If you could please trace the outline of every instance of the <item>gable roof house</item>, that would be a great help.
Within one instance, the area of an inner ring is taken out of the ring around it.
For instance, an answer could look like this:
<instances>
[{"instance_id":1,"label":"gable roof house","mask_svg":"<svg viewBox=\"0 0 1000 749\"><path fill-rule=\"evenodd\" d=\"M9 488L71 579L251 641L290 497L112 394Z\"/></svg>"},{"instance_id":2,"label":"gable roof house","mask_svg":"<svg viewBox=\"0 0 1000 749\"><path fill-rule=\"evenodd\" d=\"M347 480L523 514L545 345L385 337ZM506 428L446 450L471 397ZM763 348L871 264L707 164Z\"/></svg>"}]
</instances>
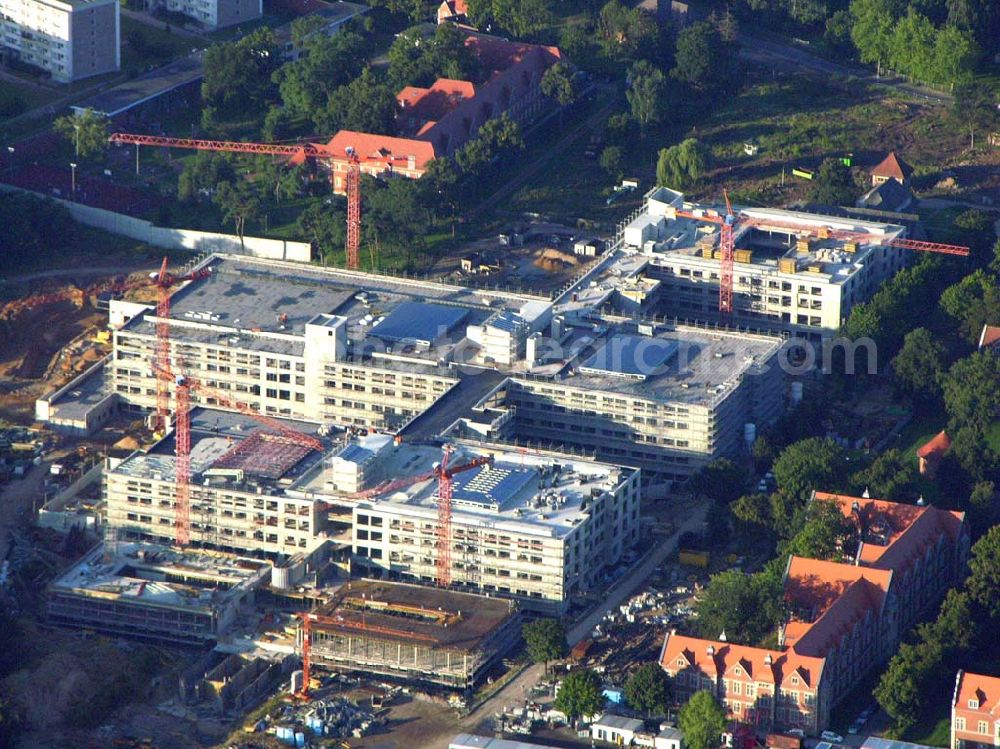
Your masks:
<instances>
[{"instance_id":1,"label":"gable roof house","mask_svg":"<svg viewBox=\"0 0 1000 749\"><path fill-rule=\"evenodd\" d=\"M976 749L981 746L1000 746L1000 678L967 672L958 670L952 698L950 744L951 749Z\"/></svg>"},{"instance_id":2,"label":"gable roof house","mask_svg":"<svg viewBox=\"0 0 1000 749\"><path fill-rule=\"evenodd\" d=\"M676 697L681 704L699 689L709 689L716 695L732 717L767 730L774 728L799 728L816 733L826 727L831 710L873 666L883 662L895 651L902 633L957 580L968 554L968 533L963 513L934 508L816 492L811 500L835 504L856 529L852 538L846 539L844 551L849 561L840 562L790 556L784 578L784 594L791 615L778 631L778 648L768 649L690 637L671 632L665 638L659 660L673 682Z\"/></svg>"},{"instance_id":3,"label":"gable roof house","mask_svg":"<svg viewBox=\"0 0 1000 749\"><path fill-rule=\"evenodd\" d=\"M889 180L895 180L904 187L908 187L914 169L894 152L890 152L881 162L872 169L872 185L877 186Z\"/></svg>"}]
</instances>

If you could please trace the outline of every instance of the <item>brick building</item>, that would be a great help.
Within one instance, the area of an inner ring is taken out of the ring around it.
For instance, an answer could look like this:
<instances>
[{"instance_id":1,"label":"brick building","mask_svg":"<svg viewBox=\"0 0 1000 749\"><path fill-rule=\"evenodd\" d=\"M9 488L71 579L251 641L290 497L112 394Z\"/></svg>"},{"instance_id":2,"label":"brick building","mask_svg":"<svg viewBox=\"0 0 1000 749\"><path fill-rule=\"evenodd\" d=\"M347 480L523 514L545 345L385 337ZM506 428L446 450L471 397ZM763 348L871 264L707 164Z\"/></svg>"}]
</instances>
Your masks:
<instances>
[{"instance_id":1,"label":"brick building","mask_svg":"<svg viewBox=\"0 0 1000 749\"><path fill-rule=\"evenodd\" d=\"M978 749L982 747L1000 746L1000 678L966 672L958 670L952 701L950 743L951 749Z\"/></svg>"},{"instance_id":2,"label":"brick building","mask_svg":"<svg viewBox=\"0 0 1000 749\"><path fill-rule=\"evenodd\" d=\"M872 667L889 659L904 634L960 579L968 554L970 540L963 513L929 507L815 492L812 501L834 503L855 528L850 537L843 540L847 562L835 562L792 556L788 561L783 585L790 615L778 632L778 648L773 650L668 634L661 651L660 662L672 679L679 704L685 702L695 690L710 689L734 718L764 728L800 728L814 733L826 727L831 710Z\"/></svg>"}]
</instances>

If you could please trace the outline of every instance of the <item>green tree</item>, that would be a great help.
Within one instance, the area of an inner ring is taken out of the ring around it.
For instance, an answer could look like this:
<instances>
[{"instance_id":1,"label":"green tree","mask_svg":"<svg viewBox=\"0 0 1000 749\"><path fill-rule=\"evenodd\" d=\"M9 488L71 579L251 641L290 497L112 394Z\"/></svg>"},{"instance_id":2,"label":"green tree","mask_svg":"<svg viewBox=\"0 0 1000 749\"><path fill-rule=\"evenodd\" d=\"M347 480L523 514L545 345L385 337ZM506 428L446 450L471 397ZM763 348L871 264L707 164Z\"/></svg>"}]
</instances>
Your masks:
<instances>
[{"instance_id":1,"label":"green tree","mask_svg":"<svg viewBox=\"0 0 1000 749\"><path fill-rule=\"evenodd\" d=\"M832 561L844 561L844 540L852 534L852 526L837 506L826 502L812 502L807 508L805 526L783 547L781 556L790 555Z\"/></svg>"},{"instance_id":2,"label":"green tree","mask_svg":"<svg viewBox=\"0 0 1000 749\"><path fill-rule=\"evenodd\" d=\"M894 26L889 46L889 63L895 70L919 79L929 81L934 78L934 62L936 31L932 23L910 6L905 14Z\"/></svg>"},{"instance_id":3,"label":"green tree","mask_svg":"<svg viewBox=\"0 0 1000 749\"><path fill-rule=\"evenodd\" d=\"M771 505L769 495L761 493L745 495L736 500L730 507L731 514L751 532L771 531L772 526Z\"/></svg>"},{"instance_id":4,"label":"green tree","mask_svg":"<svg viewBox=\"0 0 1000 749\"><path fill-rule=\"evenodd\" d=\"M809 438L792 444L785 448L775 461L773 471L777 484L781 491L800 502L805 502L813 490L836 490L841 484L845 475L847 466L845 451L832 440L819 438Z\"/></svg>"},{"instance_id":5,"label":"green tree","mask_svg":"<svg viewBox=\"0 0 1000 749\"><path fill-rule=\"evenodd\" d=\"M395 96L390 87L377 79L371 68L366 68L357 78L347 85L339 87L329 95L325 106L316 111L314 118L315 125L320 131L333 133L341 129L386 135L393 135L395 131L395 119L397 104Z\"/></svg>"},{"instance_id":6,"label":"green tree","mask_svg":"<svg viewBox=\"0 0 1000 749\"><path fill-rule=\"evenodd\" d=\"M675 189L688 187L697 182L706 172L710 163L710 153L708 148L695 139L689 138L676 145L660 150L657 165L657 184Z\"/></svg>"},{"instance_id":7,"label":"green tree","mask_svg":"<svg viewBox=\"0 0 1000 749\"><path fill-rule=\"evenodd\" d=\"M655 58L659 56L654 49L662 43L655 18L638 7L632 8L620 0L610 0L601 9L597 25L597 33L604 55L613 60L623 61Z\"/></svg>"},{"instance_id":8,"label":"green tree","mask_svg":"<svg viewBox=\"0 0 1000 749\"><path fill-rule=\"evenodd\" d=\"M632 66L629 75L629 84L626 94L632 116L642 129L646 128L661 121L667 109L667 85L666 78L662 72L646 61L639 61Z\"/></svg>"},{"instance_id":9,"label":"green tree","mask_svg":"<svg viewBox=\"0 0 1000 749\"><path fill-rule=\"evenodd\" d=\"M599 164L612 180L616 182L620 180L623 175L624 153L622 147L615 145L609 145L604 148L599 157Z\"/></svg>"},{"instance_id":10,"label":"green tree","mask_svg":"<svg viewBox=\"0 0 1000 749\"><path fill-rule=\"evenodd\" d=\"M855 473L850 480L851 492L857 494L868 490L871 496L895 502L903 502L914 499L917 492L917 476L913 465L896 449L890 449L876 457L869 466Z\"/></svg>"},{"instance_id":11,"label":"green tree","mask_svg":"<svg viewBox=\"0 0 1000 749\"><path fill-rule=\"evenodd\" d=\"M78 114L72 114L57 118L53 123L53 130L66 139L73 148L76 158L86 158L91 155L103 153L108 145L108 133L109 121L106 117L88 108Z\"/></svg>"},{"instance_id":12,"label":"green tree","mask_svg":"<svg viewBox=\"0 0 1000 749\"><path fill-rule=\"evenodd\" d=\"M929 80L937 83L949 85L954 90L956 86L970 82L975 68L981 56L981 52L971 32L948 25L937 29L934 42L932 69Z\"/></svg>"},{"instance_id":13,"label":"green tree","mask_svg":"<svg viewBox=\"0 0 1000 749\"><path fill-rule=\"evenodd\" d=\"M889 60L894 26L897 18L902 11L897 0L851 0L849 8L853 21L851 28L851 38L862 60L867 63L875 63L880 74L882 64Z\"/></svg>"},{"instance_id":14,"label":"green tree","mask_svg":"<svg viewBox=\"0 0 1000 749\"><path fill-rule=\"evenodd\" d=\"M295 48L302 49L306 44L308 39L315 38L316 33L326 25L325 19L318 15L308 15L299 17L292 21L290 29L292 42Z\"/></svg>"},{"instance_id":15,"label":"green tree","mask_svg":"<svg viewBox=\"0 0 1000 749\"><path fill-rule=\"evenodd\" d=\"M892 361L893 381L897 394L909 397L918 408L924 409L939 402L941 395L939 380L947 365L947 350L926 328L921 327L907 333L904 339L902 349Z\"/></svg>"},{"instance_id":16,"label":"green tree","mask_svg":"<svg viewBox=\"0 0 1000 749\"><path fill-rule=\"evenodd\" d=\"M342 86L349 84L362 72L368 45L360 35L349 31L343 31L333 36L318 34L310 38L305 46L305 54L298 59L282 66L272 75L285 107L292 112L313 119L318 109L325 105L329 96Z\"/></svg>"},{"instance_id":17,"label":"green tree","mask_svg":"<svg viewBox=\"0 0 1000 749\"><path fill-rule=\"evenodd\" d=\"M298 215L297 226L299 231L310 240L315 251L329 264L339 264L339 258L345 253L346 233L346 206L339 204L330 206L320 203L312 203Z\"/></svg>"},{"instance_id":18,"label":"green tree","mask_svg":"<svg viewBox=\"0 0 1000 749\"><path fill-rule=\"evenodd\" d=\"M649 715L661 715L665 714L670 702L671 694L669 680L666 673L658 662L647 662L634 669L627 679L624 688L624 695L629 705L633 708Z\"/></svg>"},{"instance_id":19,"label":"green tree","mask_svg":"<svg viewBox=\"0 0 1000 749\"><path fill-rule=\"evenodd\" d=\"M997 502L998 498L996 484L992 481L983 480L976 483L970 492L969 505L970 524L975 531L987 529L993 525L997 518Z\"/></svg>"},{"instance_id":20,"label":"green tree","mask_svg":"<svg viewBox=\"0 0 1000 749\"><path fill-rule=\"evenodd\" d=\"M568 63L562 62L557 62L546 70L540 82L540 89L543 94L564 108L576 100L576 89L573 72Z\"/></svg>"},{"instance_id":21,"label":"green tree","mask_svg":"<svg viewBox=\"0 0 1000 749\"><path fill-rule=\"evenodd\" d=\"M685 82L699 90L711 90L724 86L730 74L732 52L731 45L724 42L717 29L710 23L706 21L693 24L683 29L677 36L675 59L675 66L671 72L672 77Z\"/></svg>"},{"instance_id":22,"label":"green tree","mask_svg":"<svg viewBox=\"0 0 1000 749\"><path fill-rule=\"evenodd\" d=\"M281 64L280 50L272 30L268 28L259 28L237 41L212 45L204 54L203 65L204 71L201 90L203 102L219 115L225 116L246 115L266 111L266 104L273 94L272 76Z\"/></svg>"},{"instance_id":23,"label":"green tree","mask_svg":"<svg viewBox=\"0 0 1000 749\"><path fill-rule=\"evenodd\" d=\"M893 720L897 732L902 732L916 723L924 712L927 693L927 684L939 667L942 655L940 647L921 642L915 645L904 642L900 646L897 654L893 656L872 693L878 703Z\"/></svg>"},{"instance_id":24,"label":"green tree","mask_svg":"<svg viewBox=\"0 0 1000 749\"><path fill-rule=\"evenodd\" d=\"M959 282L949 287L941 294L939 303L943 311L959 324L962 335L969 343L977 343L984 324L1000 324L1000 289L993 275L980 269L966 276Z\"/></svg>"},{"instance_id":25,"label":"green tree","mask_svg":"<svg viewBox=\"0 0 1000 749\"><path fill-rule=\"evenodd\" d=\"M841 206L853 206L857 192L849 167L845 166L839 159L825 159L820 166L810 188L810 198L815 202L826 205Z\"/></svg>"},{"instance_id":26,"label":"green tree","mask_svg":"<svg viewBox=\"0 0 1000 749\"><path fill-rule=\"evenodd\" d=\"M698 614L698 630L702 637L716 639L724 632L729 641L755 645L772 633L785 616L785 608L781 577L768 571L756 573L748 576L739 571L728 570L712 576L696 606Z\"/></svg>"},{"instance_id":27,"label":"green tree","mask_svg":"<svg viewBox=\"0 0 1000 749\"><path fill-rule=\"evenodd\" d=\"M568 651L565 629L560 621L550 618L540 618L525 624L522 628L522 633L529 656L536 663L543 663L546 673L548 669L548 662L565 657Z\"/></svg>"},{"instance_id":28,"label":"green tree","mask_svg":"<svg viewBox=\"0 0 1000 749\"><path fill-rule=\"evenodd\" d=\"M601 711L605 704L600 677L593 671L589 669L578 669L569 673L563 680L560 686L554 702L556 708L566 714L571 723L580 717L589 717Z\"/></svg>"},{"instance_id":29,"label":"green tree","mask_svg":"<svg viewBox=\"0 0 1000 749\"><path fill-rule=\"evenodd\" d=\"M222 213L224 222L233 224L241 243L241 247L245 252L244 235L247 221L255 219L260 213L261 204L258 196L252 185L246 181L240 181L234 184L226 182L218 183L214 197L214 201Z\"/></svg>"},{"instance_id":30,"label":"green tree","mask_svg":"<svg viewBox=\"0 0 1000 749\"><path fill-rule=\"evenodd\" d=\"M190 202L197 199L200 192L204 191L207 197L213 196L221 183L233 183L236 179L236 173L233 164L233 157L229 154L204 151L199 151L192 157L185 160L183 168L178 178L178 199L185 202Z\"/></svg>"},{"instance_id":31,"label":"green tree","mask_svg":"<svg viewBox=\"0 0 1000 749\"><path fill-rule=\"evenodd\" d=\"M721 742L721 736L726 726L726 712L716 701L710 691L704 690L695 693L679 712L678 724L687 745L691 749L717 749Z\"/></svg>"},{"instance_id":32,"label":"green tree","mask_svg":"<svg viewBox=\"0 0 1000 749\"><path fill-rule=\"evenodd\" d=\"M977 618L979 613L975 608L975 604L967 591L954 588L948 591L940 606L936 619L932 622L919 625L918 630L923 640L936 643L940 646L946 659L953 662L956 657L969 651L978 644L980 627Z\"/></svg>"},{"instance_id":33,"label":"green tree","mask_svg":"<svg viewBox=\"0 0 1000 749\"><path fill-rule=\"evenodd\" d=\"M988 352L976 352L954 363L941 380L945 405L947 411L951 418L950 426L954 430L962 426L975 426L983 433L993 420L1000 405L1000 388L996 387L1000 379L1000 358Z\"/></svg>"},{"instance_id":34,"label":"green tree","mask_svg":"<svg viewBox=\"0 0 1000 749\"><path fill-rule=\"evenodd\" d=\"M966 582L966 588L973 600L987 612L994 621L1000 619L1000 525L996 525L984 534L971 548L970 575Z\"/></svg>"},{"instance_id":35,"label":"green tree","mask_svg":"<svg viewBox=\"0 0 1000 749\"><path fill-rule=\"evenodd\" d=\"M726 458L718 458L707 465L694 475L690 485L693 492L719 501L727 506L738 499L746 488L749 477L744 469Z\"/></svg>"}]
</instances>

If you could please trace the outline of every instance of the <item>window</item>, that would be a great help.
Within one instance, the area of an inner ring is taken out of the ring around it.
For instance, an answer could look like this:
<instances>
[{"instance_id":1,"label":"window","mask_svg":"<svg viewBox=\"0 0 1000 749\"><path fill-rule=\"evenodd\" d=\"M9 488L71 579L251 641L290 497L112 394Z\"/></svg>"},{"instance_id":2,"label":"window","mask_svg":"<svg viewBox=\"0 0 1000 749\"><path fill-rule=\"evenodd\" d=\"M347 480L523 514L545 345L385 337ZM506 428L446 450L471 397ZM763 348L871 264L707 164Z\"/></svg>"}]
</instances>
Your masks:
<instances>
[{"instance_id":1,"label":"window","mask_svg":"<svg viewBox=\"0 0 1000 749\"><path fill-rule=\"evenodd\" d=\"M956 719L956 726L957 730L962 731L966 730L966 721L964 717L960 717Z\"/></svg>"},{"instance_id":2,"label":"window","mask_svg":"<svg viewBox=\"0 0 1000 749\"><path fill-rule=\"evenodd\" d=\"M979 702L978 700L973 698L974 699L969 699L968 703L968 707L971 709L978 709L979 707Z\"/></svg>"},{"instance_id":3,"label":"window","mask_svg":"<svg viewBox=\"0 0 1000 749\"><path fill-rule=\"evenodd\" d=\"M978 733L989 735L989 730L987 721L978 721Z\"/></svg>"}]
</instances>

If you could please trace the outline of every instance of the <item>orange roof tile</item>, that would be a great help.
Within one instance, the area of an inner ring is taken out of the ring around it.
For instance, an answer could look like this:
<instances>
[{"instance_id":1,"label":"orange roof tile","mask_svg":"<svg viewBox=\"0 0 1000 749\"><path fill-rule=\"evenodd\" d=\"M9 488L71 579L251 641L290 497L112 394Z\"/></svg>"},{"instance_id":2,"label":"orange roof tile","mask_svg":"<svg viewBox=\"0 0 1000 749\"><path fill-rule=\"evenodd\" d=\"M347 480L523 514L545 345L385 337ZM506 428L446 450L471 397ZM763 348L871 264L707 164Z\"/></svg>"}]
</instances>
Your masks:
<instances>
[{"instance_id":1,"label":"orange roof tile","mask_svg":"<svg viewBox=\"0 0 1000 749\"><path fill-rule=\"evenodd\" d=\"M995 717L1000 715L1000 678L967 672L961 672L959 683L955 693L953 708L965 710L976 710ZM970 700L974 700L978 708L969 708Z\"/></svg>"},{"instance_id":2,"label":"orange roof tile","mask_svg":"<svg viewBox=\"0 0 1000 749\"><path fill-rule=\"evenodd\" d=\"M880 177L894 178L902 182L908 180L914 171L910 166L893 152L890 152L881 163L872 169L872 175Z\"/></svg>"},{"instance_id":3,"label":"orange roof tile","mask_svg":"<svg viewBox=\"0 0 1000 749\"><path fill-rule=\"evenodd\" d=\"M995 346L1000 346L1000 326L984 325L981 335L978 348L982 350L985 348L991 348Z\"/></svg>"},{"instance_id":4,"label":"orange roof tile","mask_svg":"<svg viewBox=\"0 0 1000 749\"><path fill-rule=\"evenodd\" d=\"M917 456L921 458L926 458L935 454L942 455L951 447L951 440L945 431L941 431L917 450Z\"/></svg>"},{"instance_id":5,"label":"orange roof tile","mask_svg":"<svg viewBox=\"0 0 1000 749\"><path fill-rule=\"evenodd\" d=\"M902 572L914 562L930 544L936 543L943 532L952 540L957 539L962 531L965 516L964 512L945 510L928 505L922 506L819 492L814 492L813 500L835 502L845 516L859 526L862 533L862 542L857 561L863 566ZM885 535L877 541L870 531L881 524L885 524Z\"/></svg>"},{"instance_id":6,"label":"orange roof tile","mask_svg":"<svg viewBox=\"0 0 1000 749\"><path fill-rule=\"evenodd\" d=\"M428 162L435 158L434 148L431 142L343 130L337 133L325 147L334 159L346 159L346 148L351 147L360 157L363 164L367 162L383 163L393 168L407 168L410 156L414 158L415 168L419 170L425 169Z\"/></svg>"},{"instance_id":7,"label":"orange roof tile","mask_svg":"<svg viewBox=\"0 0 1000 749\"><path fill-rule=\"evenodd\" d=\"M518 42L512 42L490 36L474 34L467 38L465 44L474 51L484 70L502 71L523 60L534 50L541 50L554 62L562 58L560 50L553 46L544 46Z\"/></svg>"}]
</instances>

